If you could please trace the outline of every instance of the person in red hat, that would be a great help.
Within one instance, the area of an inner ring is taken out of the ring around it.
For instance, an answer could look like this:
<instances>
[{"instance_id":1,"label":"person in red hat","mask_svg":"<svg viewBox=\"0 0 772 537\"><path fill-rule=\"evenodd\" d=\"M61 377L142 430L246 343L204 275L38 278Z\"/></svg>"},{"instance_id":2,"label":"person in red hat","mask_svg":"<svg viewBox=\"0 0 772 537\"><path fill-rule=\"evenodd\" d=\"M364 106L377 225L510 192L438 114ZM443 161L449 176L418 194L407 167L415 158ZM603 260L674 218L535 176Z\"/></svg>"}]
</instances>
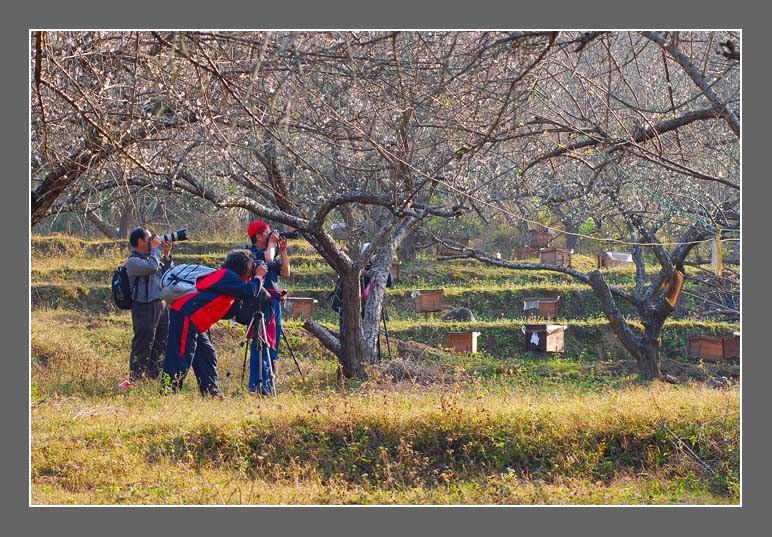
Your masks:
<instances>
[{"instance_id":1,"label":"person in red hat","mask_svg":"<svg viewBox=\"0 0 772 537\"><path fill-rule=\"evenodd\" d=\"M248 388L250 392L266 395L274 393L274 384L269 372L275 371L275 361L278 356L282 325L281 303L286 292L280 290L279 277L290 278L290 261L287 251L287 239L280 237L278 231L272 231L269 225L262 221L252 221L247 228L251 244L250 250L257 260L264 260L268 267L268 272L265 277L264 286L271 296L271 300L266 302L263 311L265 326L265 343L258 351L257 338L253 338L250 353L250 368ZM277 245L279 250L279 259L274 259Z\"/></svg>"}]
</instances>

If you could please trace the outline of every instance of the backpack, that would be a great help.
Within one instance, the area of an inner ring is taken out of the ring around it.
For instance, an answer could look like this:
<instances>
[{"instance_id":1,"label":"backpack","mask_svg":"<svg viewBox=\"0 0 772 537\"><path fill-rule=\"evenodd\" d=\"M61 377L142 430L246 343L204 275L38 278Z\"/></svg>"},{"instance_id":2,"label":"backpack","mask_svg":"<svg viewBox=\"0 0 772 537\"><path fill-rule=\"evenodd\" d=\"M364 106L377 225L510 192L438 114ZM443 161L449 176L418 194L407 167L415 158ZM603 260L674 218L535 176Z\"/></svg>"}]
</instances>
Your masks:
<instances>
[{"instance_id":1,"label":"backpack","mask_svg":"<svg viewBox=\"0 0 772 537\"><path fill-rule=\"evenodd\" d=\"M196 283L199 278L206 276L218 270L198 264L181 264L171 268L164 273L161 279L161 291L162 299L169 305L181 297L197 291L196 287Z\"/></svg>"},{"instance_id":2,"label":"backpack","mask_svg":"<svg viewBox=\"0 0 772 537\"><path fill-rule=\"evenodd\" d=\"M130 287L128 274L125 265L120 265L114 272L112 278L112 292L113 300L117 307L120 309L128 310L132 308L133 298L133 294L137 284L138 278L135 282L134 288Z\"/></svg>"},{"instance_id":3,"label":"backpack","mask_svg":"<svg viewBox=\"0 0 772 537\"><path fill-rule=\"evenodd\" d=\"M342 311L343 304L342 297L342 290L340 278L338 278L334 291L327 296L331 299L330 307L336 312L341 313Z\"/></svg>"}]
</instances>

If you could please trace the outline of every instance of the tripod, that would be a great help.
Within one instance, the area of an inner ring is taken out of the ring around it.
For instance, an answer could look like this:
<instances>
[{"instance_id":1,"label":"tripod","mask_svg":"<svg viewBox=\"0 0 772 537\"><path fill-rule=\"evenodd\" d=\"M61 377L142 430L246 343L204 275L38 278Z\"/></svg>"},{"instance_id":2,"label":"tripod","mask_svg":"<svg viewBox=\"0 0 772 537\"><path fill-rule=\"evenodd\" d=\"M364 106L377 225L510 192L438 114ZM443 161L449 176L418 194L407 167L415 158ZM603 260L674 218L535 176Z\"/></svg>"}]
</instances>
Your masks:
<instances>
[{"instance_id":1,"label":"tripod","mask_svg":"<svg viewBox=\"0 0 772 537\"><path fill-rule=\"evenodd\" d=\"M244 357L242 367L242 374L241 383L243 386L244 374L246 367L246 359L250 345L246 344L252 340L251 333L255 320L255 316L253 316L245 331L244 338L239 343L239 351L244 346ZM239 357L239 352L237 352L233 361L225 376L222 387L222 391L224 394L230 378Z\"/></svg>"},{"instance_id":2,"label":"tripod","mask_svg":"<svg viewBox=\"0 0 772 537\"><path fill-rule=\"evenodd\" d=\"M385 294L384 299L381 308L381 320L383 325L386 341L389 358L391 361L392 355L390 345L388 329L387 324L388 315L386 311L386 305ZM378 336L378 361L380 365L381 359L380 331L379 329Z\"/></svg>"},{"instance_id":3,"label":"tripod","mask_svg":"<svg viewBox=\"0 0 772 537\"><path fill-rule=\"evenodd\" d=\"M265 343L267 338L263 313L259 311L255 313L245 331L244 339L239 344L239 350L244 346L244 355L242 365L241 385L243 386L246 367L246 362L251 344L246 344L254 340L257 346L256 351L258 354L259 379L263 379L263 362L262 355ZM270 382L270 394L275 396L275 375L272 364L272 361L269 354L268 361L268 370ZM234 360L226 373L222 388L223 394L225 391L234 368L238 362L239 354L237 353ZM256 321L257 320L258 336L256 340L252 330ZM262 383L261 381L260 391L263 392Z\"/></svg>"},{"instance_id":4,"label":"tripod","mask_svg":"<svg viewBox=\"0 0 772 537\"><path fill-rule=\"evenodd\" d=\"M257 343L258 361L258 368L260 383L258 390L261 395L276 395L275 382L275 375L270 354L270 347L266 352L267 356L268 372L268 380L264 380L263 373L263 352L266 351L265 347L268 341L263 313L259 312L255 315L260 319L258 327L263 337L258 337ZM263 388L263 383L271 385L267 394Z\"/></svg>"}]
</instances>

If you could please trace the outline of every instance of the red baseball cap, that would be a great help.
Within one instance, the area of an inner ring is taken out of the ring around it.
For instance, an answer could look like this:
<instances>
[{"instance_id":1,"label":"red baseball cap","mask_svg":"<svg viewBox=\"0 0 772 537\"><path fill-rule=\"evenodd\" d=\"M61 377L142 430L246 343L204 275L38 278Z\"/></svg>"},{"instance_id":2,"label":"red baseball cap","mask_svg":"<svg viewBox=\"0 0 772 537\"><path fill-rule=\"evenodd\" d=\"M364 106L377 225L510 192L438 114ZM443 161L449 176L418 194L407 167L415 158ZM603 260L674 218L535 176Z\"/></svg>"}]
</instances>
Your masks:
<instances>
[{"instance_id":1,"label":"red baseball cap","mask_svg":"<svg viewBox=\"0 0 772 537\"><path fill-rule=\"evenodd\" d=\"M249 224L248 229L248 236L251 237L263 232L269 227L268 224L262 221L254 221Z\"/></svg>"}]
</instances>

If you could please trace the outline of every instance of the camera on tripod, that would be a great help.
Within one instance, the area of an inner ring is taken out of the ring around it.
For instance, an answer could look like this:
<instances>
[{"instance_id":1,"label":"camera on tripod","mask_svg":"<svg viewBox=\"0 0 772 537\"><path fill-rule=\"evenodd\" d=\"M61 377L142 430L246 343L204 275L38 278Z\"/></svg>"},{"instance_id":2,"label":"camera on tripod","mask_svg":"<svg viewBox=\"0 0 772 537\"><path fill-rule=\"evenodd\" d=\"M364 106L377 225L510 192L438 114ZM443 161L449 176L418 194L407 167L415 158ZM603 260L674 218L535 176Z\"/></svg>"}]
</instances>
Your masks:
<instances>
[{"instance_id":1,"label":"camera on tripod","mask_svg":"<svg viewBox=\"0 0 772 537\"><path fill-rule=\"evenodd\" d=\"M182 241L189 240L186 233L186 229L181 229L176 231L159 236L162 242L167 242Z\"/></svg>"}]
</instances>

